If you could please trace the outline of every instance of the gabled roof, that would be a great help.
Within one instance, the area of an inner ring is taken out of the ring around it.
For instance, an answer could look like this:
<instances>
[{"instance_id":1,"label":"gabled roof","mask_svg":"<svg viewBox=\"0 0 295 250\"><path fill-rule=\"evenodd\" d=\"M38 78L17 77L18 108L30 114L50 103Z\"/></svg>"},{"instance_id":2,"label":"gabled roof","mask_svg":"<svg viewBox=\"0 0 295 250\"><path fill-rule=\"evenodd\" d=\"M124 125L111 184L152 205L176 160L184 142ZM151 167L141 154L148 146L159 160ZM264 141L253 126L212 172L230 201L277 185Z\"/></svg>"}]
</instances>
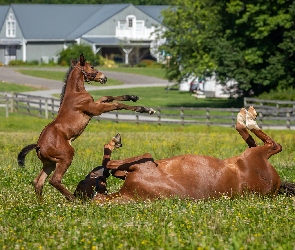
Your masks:
<instances>
[{"instance_id":1,"label":"gabled roof","mask_svg":"<svg viewBox=\"0 0 295 250\"><path fill-rule=\"evenodd\" d=\"M10 6L5 6L1 5L3 6L0 5L0 27L2 27L6 17L9 7Z\"/></svg>"},{"instance_id":2,"label":"gabled roof","mask_svg":"<svg viewBox=\"0 0 295 250\"><path fill-rule=\"evenodd\" d=\"M161 14L161 13L163 10L168 8L170 6L164 5L137 5L136 7L159 22L160 23L162 23L163 18Z\"/></svg>"},{"instance_id":3,"label":"gabled roof","mask_svg":"<svg viewBox=\"0 0 295 250\"><path fill-rule=\"evenodd\" d=\"M108 4L106 5L99 5L99 7L94 14L87 19L86 18L84 23L83 23L78 27L70 34L67 37L67 39L74 39L81 36L90 30L107 20L116 14L129 6L131 4Z\"/></svg>"},{"instance_id":4,"label":"gabled roof","mask_svg":"<svg viewBox=\"0 0 295 250\"><path fill-rule=\"evenodd\" d=\"M14 13L16 19L22 31L24 38L28 40L72 40L76 39L107 20L132 4L11 4L11 7ZM153 18L157 21L161 23L162 19L160 13L162 9L167 8L168 7L159 5L157 6L133 6L140 10ZM10 6L0 6L0 20L3 24L7 11Z\"/></svg>"},{"instance_id":5,"label":"gabled roof","mask_svg":"<svg viewBox=\"0 0 295 250\"><path fill-rule=\"evenodd\" d=\"M21 28L23 34L26 39L42 39L46 40L53 39L63 39L76 29L86 20L98 10L98 6L92 5L62 5L40 4L11 4L12 8L15 14L15 16Z\"/></svg>"}]
</instances>

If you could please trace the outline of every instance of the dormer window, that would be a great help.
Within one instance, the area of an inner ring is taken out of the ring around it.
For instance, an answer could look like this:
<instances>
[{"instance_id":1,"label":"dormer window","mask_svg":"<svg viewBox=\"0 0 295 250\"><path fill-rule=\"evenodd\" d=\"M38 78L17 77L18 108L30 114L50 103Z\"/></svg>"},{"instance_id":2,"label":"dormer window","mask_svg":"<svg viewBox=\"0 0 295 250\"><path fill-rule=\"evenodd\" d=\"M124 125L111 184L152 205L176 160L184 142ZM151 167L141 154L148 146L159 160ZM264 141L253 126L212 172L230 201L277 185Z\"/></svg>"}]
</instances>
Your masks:
<instances>
[{"instance_id":1,"label":"dormer window","mask_svg":"<svg viewBox=\"0 0 295 250\"><path fill-rule=\"evenodd\" d=\"M6 21L6 37L11 37L11 38L16 36L16 22L14 17L12 13L11 12L8 16L7 20Z\"/></svg>"},{"instance_id":2,"label":"dormer window","mask_svg":"<svg viewBox=\"0 0 295 250\"><path fill-rule=\"evenodd\" d=\"M133 18L129 18L128 21L128 27L131 28L133 27Z\"/></svg>"},{"instance_id":3,"label":"dormer window","mask_svg":"<svg viewBox=\"0 0 295 250\"><path fill-rule=\"evenodd\" d=\"M126 17L127 23L127 27L129 28L133 28L134 27L134 23L136 19L137 18L133 15L130 15Z\"/></svg>"}]
</instances>

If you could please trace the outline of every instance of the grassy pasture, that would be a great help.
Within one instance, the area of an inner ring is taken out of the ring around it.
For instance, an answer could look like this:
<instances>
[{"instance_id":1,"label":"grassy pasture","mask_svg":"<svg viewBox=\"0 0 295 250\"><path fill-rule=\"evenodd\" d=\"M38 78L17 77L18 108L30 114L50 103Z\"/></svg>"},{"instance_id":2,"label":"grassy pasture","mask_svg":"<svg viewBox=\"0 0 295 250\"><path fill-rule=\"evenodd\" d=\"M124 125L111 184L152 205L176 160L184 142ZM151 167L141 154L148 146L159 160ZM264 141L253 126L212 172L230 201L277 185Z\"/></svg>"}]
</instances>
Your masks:
<instances>
[{"instance_id":1,"label":"grassy pasture","mask_svg":"<svg viewBox=\"0 0 295 250\"><path fill-rule=\"evenodd\" d=\"M149 202L141 202L122 205L111 204L99 205L79 202L69 203L52 187L47 182L44 188L44 203L37 204L31 182L40 170L40 163L33 151L27 155L25 168L19 168L15 158L22 147L31 143L35 143L43 127L50 121L13 113L9 118L4 118L4 111L0 108L0 147L1 151L0 158L1 177L0 186L0 248L7 249L170 249L295 249L295 199L281 195L274 198L265 198L251 195L232 200L225 198L208 201L181 201L176 198ZM74 160L63 181L70 191L74 191L77 183L94 167L100 164L103 144L118 132L122 133L123 147L113 153L113 159L121 159L149 152L157 159L187 153L206 154L224 159L241 153L247 146L233 128L165 125L160 127L156 125L101 122L91 122L83 134L73 144L76 151ZM295 182L294 162L295 158L295 131L265 131L283 146L283 152L271 158L271 162L279 173L282 179ZM110 177L108 183L110 192L117 191L123 181Z\"/></svg>"}]
</instances>

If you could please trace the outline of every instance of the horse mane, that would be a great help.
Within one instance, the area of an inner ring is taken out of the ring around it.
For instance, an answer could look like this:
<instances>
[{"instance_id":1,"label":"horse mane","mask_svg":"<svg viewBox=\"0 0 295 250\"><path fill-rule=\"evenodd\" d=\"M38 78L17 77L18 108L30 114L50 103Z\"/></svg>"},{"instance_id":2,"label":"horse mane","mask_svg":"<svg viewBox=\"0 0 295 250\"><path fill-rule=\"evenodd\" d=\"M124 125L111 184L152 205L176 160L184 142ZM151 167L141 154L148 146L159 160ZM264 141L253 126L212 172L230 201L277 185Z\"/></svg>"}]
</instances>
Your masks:
<instances>
[{"instance_id":1,"label":"horse mane","mask_svg":"<svg viewBox=\"0 0 295 250\"><path fill-rule=\"evenodd\" d=\"M71 65L65 75L64 78L63 82L64 84L62 88L62 91L60 95L60 104L61 106L64 96L66 87L68 78L70 74L74 67L75 66Z\"/></svg>"}]
</instances>

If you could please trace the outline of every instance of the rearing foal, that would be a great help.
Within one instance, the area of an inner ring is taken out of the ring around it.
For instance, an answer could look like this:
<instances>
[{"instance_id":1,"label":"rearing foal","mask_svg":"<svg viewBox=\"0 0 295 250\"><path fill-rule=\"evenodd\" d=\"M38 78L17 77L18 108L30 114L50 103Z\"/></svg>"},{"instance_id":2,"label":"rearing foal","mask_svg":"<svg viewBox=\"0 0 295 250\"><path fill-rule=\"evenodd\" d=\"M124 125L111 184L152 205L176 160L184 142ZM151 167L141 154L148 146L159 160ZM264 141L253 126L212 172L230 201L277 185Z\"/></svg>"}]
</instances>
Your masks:
<instances>
[{"instance_id":1,"label":"rearing foal","mask_svg":"<svg viewBox=\"0 0 295 250\"><path fill-rule=\"evenodd\" d=\"M45 181L49 175L53 172L49 182L53 186L57 189L69 200L74 200L75 196L62 184L62 179L65 173L71 164L74 154L74 149L71 145L71 141L75 140L84 130L93 116L97 116L103 113L115 110L125 109L143 113L153 114L155 111L152 109L139 106L130 106L120 103L111 101L117 100L122 101L137 101L139 97L126 95L116 97L106 96L94 102L93 98L86 90L84 86L84 82L95 81L104 84L108 80L102 73L95 69L87 62L81 53L79 62L73 62L68 72L61 97L61 104L56 118L43 129L36 144L31 144L23 148L18 155L18 162L20 166L24 166L25 157L31 150L36 149L38 158L42 161L43 167L39 175L35 178L33 182L38 200L42 202L42 191Z\"/></svg>"}]
</instances>

